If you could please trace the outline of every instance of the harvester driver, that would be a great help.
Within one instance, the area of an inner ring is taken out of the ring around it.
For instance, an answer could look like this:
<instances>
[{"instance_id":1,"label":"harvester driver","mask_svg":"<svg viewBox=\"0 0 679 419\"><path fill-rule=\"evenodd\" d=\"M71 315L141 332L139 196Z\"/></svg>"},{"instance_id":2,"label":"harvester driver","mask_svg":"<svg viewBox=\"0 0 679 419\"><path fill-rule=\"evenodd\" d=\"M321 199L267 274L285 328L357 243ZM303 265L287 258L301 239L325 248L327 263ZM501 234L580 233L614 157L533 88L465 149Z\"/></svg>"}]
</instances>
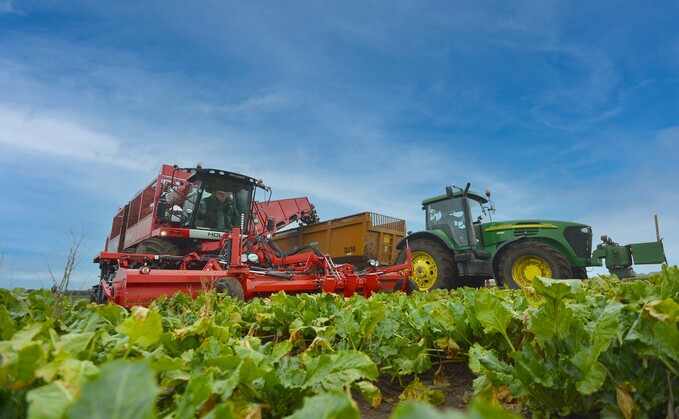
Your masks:
<instances>
[{"instance_id":1,"label":"harvester driver","mask_svg":"<svg viewBox=\"0 0 679 419\"><path fill-rule=\"evenodd\" d=\"M206 216L205 219L207 227L221 231L231 230L239 224L239 216L233 202L233 196L231 192L220 190L215 190L210 197L205 199Z\"/></svg>"}]
</instances>

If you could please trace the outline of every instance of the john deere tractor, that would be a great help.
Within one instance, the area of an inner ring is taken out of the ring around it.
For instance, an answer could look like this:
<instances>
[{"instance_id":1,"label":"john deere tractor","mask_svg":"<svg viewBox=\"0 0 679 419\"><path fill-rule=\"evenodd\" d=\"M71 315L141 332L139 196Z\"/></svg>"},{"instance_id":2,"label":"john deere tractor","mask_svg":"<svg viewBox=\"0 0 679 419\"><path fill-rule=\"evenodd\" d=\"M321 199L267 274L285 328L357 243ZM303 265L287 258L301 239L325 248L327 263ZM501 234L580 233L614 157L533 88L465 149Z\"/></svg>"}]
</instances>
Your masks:
<instances>
[{"instance_id":1,"label":"john deere tractor","mask_svg":"<svg viewBox=\"0 0 679 419\"><path fill-rule=\"evenodd\" d=\"M522 288L530 285L535 276L560 279L587 279L587 267L602 266L601 259L606 259L606 266L612 274L622 278L635 275L631 264L654 264L666 262L662 241L659 237L654 242L619 245L606 236L602 236L603 241L592 254L592 229L588 225L564 221L540 220L484 221L494 210L488 190L485 197L469 190L471 184L467 184L465 189L446 186L446 194L422 201L427 230L408 234L397 246L400 252L396 262L400 263L405 260L406 242L412 251L413 273L412 278L422 291L441 288L448 289L464 286L479 287L488 279L494 279L499 286L507 285L511 288Z\"/></svg>"}]
</instances>

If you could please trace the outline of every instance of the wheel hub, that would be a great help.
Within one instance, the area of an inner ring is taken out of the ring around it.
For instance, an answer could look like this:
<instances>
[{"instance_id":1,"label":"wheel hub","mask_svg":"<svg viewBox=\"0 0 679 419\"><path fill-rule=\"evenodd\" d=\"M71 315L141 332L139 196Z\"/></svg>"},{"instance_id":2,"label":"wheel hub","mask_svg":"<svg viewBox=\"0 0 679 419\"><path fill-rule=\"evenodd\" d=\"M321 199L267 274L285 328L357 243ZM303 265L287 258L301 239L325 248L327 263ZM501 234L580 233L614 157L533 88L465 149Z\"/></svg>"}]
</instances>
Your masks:
<instances>
[{"instance_id":1,"label":"wheel hub","mask_svg":"<svg viewBox=\"0 0 679 419\"><path fill-rule=\"evenodd\" d=\"M553 276L551 268L545 259L535 256L523 256L516 260L516 261L512 267L512 276L517 285L518 285L522 288L529 287L533 279L537 276L548 278L552 278Z\"/></svg>"},{"instance_id":2,"label":"wheel hub","mask_svg":"<svg viewBox=\"0 0 679 419\"><path fill-rule=\"evenodd\" d=\"M432 256L424 252L414 252L412 255L413 271L413 275L411 279L415 282L422 291L426 290L432 287L436 281L438 274L437 266Z\"/></svg>"}]
</instances>

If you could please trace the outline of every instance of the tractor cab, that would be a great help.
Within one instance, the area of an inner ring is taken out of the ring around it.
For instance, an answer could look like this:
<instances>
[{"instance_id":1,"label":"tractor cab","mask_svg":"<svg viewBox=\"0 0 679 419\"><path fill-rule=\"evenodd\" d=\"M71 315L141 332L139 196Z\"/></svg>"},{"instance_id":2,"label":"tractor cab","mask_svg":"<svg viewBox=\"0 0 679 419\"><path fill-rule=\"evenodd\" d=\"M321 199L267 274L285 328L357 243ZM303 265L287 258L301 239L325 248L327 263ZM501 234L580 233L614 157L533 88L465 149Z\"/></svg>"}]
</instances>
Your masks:
<instances>
[{"instance_id":1,"label":"tractor cab","mask_svg":"<svg viewBox=\"0 0 679 419\"><path fill-rule=\"evenodd\" d=\"M223 233L237 227L243 229L248 229L251 218L255 187L261 187L266 189L259 180L235 173L221 170L199 168L184 169L177 168L169 185L161 197L158 214L159 224L167 226L172 226L194 230L215 231Z\"/></svg>"},{"instance_id":2,"label":"tractor cab","mask_svg":"<svg viewBox=\"0 0 679 419\"><path fill-rule=\"evenodd\" d=\"M426 216L426 229L430 231L437 230L443 231L448 237L452 239L456 247L460 248L475 247L482 236L480 226L485 217L490 215L494 208L488 205L490 201L484 196L468 190L469 186L464 190L453 191L451 187L446 188L446 195L439 196L423 201L423 206Z\"/></svg>"}]
</instances>

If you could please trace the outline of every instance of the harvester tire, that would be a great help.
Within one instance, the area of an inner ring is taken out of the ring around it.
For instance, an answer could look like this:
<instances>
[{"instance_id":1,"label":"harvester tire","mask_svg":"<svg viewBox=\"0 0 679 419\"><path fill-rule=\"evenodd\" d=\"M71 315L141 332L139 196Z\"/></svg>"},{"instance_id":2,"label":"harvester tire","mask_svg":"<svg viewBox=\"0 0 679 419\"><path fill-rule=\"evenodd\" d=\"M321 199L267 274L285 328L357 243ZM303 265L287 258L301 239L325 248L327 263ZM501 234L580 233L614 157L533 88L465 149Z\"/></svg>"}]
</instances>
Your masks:
<instances>
[{"instance_id":1,"label":"harvester tire","mask_svg":"<svg viewBox=\"0 0 679 419\"><path fill-rule=\"evenodd\" d=\"M166 255L179 255L180 251L176 244L158 237L154 237L145 240L137 245L135 252L139 254Z\"/></svg>"},{"instance_id":2,"label":"harvester tire","mask_svg":"<svg viewBox=\"0 0 679 419\"><path fill-rule=\"evenodd\" d=\"M405 292L407 295L411 295L412 293L416 291L420 291L419 287L417 285L413 280L409 279L408 280ZM393 290L395 292L403 291L402 290L403 283L403 279L398 279L394 285Z\"/></svg>"},{"instance_id":3,"label":"harvester tire","mask_svg":"<svg viewBox=\"0 0 679 419\"><path fill-rule=\"evenodd\" d=\"M572 273L569 264L563 255L555 248L545 243L533 241L524 241L509 246L500 256L500 261L498 267L498 285L506 284L513 289L518 289L530 286L535 276L559 279L571 279Z\"/></svg>"},{"instance_id":4,"label":"harvester tire","mask_svg":"<svg viewBox=\"0 0 679 419\"><path fill-rule=\"evenodd\" d=\"M90 302L98 304L104 304L108 302L108 298L104 292L100 284L98 284L93 286L91 291L90 298Z\"/></svg>"},{"instance_id":5,"label":"harvester tire","mask_svg":"<svg viewBox=\"0 0 679 419\"><path fill-rule=\"evenodd\" d=\"M243 288L239 280L235 278L231 277L220 278L215 288L218 293L224 293L229 296L235 299L240 301L244 300L244 293Z\"/></svg>"},{"instance_id":6,"label":"harvester tire","mask_svg":"<svg viewBox=\"0 0 679 419\"><path fill-rule=\"evenodd\" d=\"M453 252L442 245L432 240L426 239L416 239L408 243L412 253L413 271L413 275L411 278L419 288L420 291L428 291L436 289L451 289L456 287L458 280L458 275ZM406 258L406 250L404 247L400 252L396 260L396 264L404 263Z\"/></svg>"}]
</instances>

